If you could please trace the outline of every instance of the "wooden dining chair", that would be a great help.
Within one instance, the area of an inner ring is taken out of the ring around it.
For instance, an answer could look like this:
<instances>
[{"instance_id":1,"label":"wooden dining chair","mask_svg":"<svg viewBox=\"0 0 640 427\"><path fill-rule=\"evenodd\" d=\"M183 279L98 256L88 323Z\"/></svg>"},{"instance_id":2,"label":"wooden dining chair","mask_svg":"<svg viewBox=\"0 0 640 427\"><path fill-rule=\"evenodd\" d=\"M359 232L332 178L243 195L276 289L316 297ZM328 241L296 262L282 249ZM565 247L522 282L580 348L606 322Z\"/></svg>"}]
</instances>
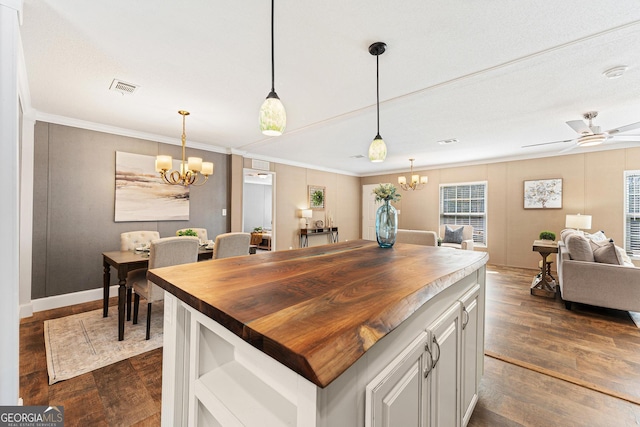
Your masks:
<instances>
[{"instance_id":1,"label":"wooden dining chair","mask_svg":"<svg viewBox=\"0 0 640 427\"><path fill-rule=\"evenodd\" d=\"M152 240L159 239L160 235L158 231L151 231L144 230L140 231L136 231L124 232L120 234L120 251L133 251L141 247L148 246ZM146 278L146 274L147 268L128 271L126 282L126 319L127 321L131 320L132 294L131 282L141 279L141 277Z\"/></svg>"},{"instance_id":2,"label":"wooden dining chair","mask_svg":"<svg viewBox=\"0 0 640 427\"><path fill-rule=\"evenodd\" d=\"M197 237L182 236L180 237L168 237L151 241L149 260L149 269L197 262L198 258L199 240ZM150 337L150 327L152 302L164 299L164 290L146 279L133 282L134 298L133 324L137 324L139 308L140 298L144 298L147 302L146 337L147 341Z\"/></svg>"},{"instance_id":3,"label":"wooden dining chair","mask_svg":"<svg viewBox=\"0 0 640 427\"><path fill-rule=\"evenodd\" d=\"M218 259L236 256L247 255L249 254L249 249L251 237L251 233L234 232L221 234L216 237L213 250L213 259Z\"/></svg>"}]
</instances>

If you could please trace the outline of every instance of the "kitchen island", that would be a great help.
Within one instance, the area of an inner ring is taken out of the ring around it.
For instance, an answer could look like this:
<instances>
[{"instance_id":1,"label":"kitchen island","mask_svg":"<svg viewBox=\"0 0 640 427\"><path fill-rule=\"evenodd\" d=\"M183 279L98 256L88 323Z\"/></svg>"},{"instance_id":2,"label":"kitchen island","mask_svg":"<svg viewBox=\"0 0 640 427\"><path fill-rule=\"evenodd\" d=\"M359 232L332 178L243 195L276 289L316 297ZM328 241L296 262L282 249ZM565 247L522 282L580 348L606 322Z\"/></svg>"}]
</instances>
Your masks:
<instances>
[{"instance_id":1,"label":"kitchen island","mask_svg":"<svg viewBox=\"0 0 640 427\"><path fill-rule=\"evenodd\" d=\"M477 387L482 374L484 338L484 297L486 253L402 244L383 250L374 242L359 240L309 248L224 259L150 270L147 278L165 289L162 420L164 426L185 425L338 427L342 426L465 425L477 400Z\"/></svg>"}]
</instances>

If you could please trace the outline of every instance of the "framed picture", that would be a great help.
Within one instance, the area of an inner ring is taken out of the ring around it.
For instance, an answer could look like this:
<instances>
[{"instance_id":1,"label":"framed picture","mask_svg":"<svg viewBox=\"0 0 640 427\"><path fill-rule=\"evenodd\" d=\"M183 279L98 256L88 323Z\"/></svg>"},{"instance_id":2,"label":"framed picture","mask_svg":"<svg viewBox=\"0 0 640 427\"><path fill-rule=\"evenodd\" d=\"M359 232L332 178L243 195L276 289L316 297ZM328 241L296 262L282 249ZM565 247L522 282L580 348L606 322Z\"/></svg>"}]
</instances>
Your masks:
<instances>
[{"instance_id":1,"label":"framed picture","mask_svg":"<svg viewBox=\"0 0 640 427\"><path fill-rule=\"evenodd\" d=\"M115 222L155 221L189 220L189 188L181 185L170 185L163 183L155 169L155 156L144 155L122 152L116 152L115 199ZM173 169L179 168L179 161L174 160Z\"/></svg>"},{"instance_id":2,"label":"framed picture","mask_svg":"<svg viewBox=\"0 0 640 427\"><path fill-rule=\"evenodd\" d=\"M529 180L524 181L524 209L558 209L562 208L562 179L546 179L542 180Z\"/></svg>"},{"instance_id":3,"label":"framed picture","mask_svg":"<svg viewBox=\"0 0 640 427\"><path fill-rule=\"evenodd\" d=\"M326 201L325 187L308 185L308 193L309 205L310 209L315 210L325 210L325 199Z\"/></svg>"}]
</instances>

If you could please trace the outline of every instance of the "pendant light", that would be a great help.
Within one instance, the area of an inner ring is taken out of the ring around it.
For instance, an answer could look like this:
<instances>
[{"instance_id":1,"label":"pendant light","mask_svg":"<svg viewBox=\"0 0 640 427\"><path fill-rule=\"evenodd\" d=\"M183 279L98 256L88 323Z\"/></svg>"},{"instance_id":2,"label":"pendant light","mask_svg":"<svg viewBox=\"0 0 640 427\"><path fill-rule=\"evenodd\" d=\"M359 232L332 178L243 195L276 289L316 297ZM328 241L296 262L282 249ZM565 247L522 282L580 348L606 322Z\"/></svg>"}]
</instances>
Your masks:
<instances>
[{"instance_id":1,"label":"pendant light","mask_svg":"<svg viewBox=\"0 0 640 427\"><path fill-rule=\"evenodd\" d=\"M385 160L387 153L386 145L379 132L379 74L378 57L386 51L386 44L383 42L377 42L369 45L369 53L376 56L376 82L377 104L377 133L369 148L369 152L368 152L370 161L375 162L381 162Z\"/></svg>"},{"instance_id":2,"label":"pendant light","mask_svg":"<svg viewBox=\"0 0 640 427\"><path fill-rule=\"evenodd\" d=\"M260 109L259 118L260 129L263 134L270 136L278 136L282 134L286 126L286 112L283 105L275 91L274 50L274 0L271 1L271 45L272 85L271 90Z\"/></svg>"}]
</instances>

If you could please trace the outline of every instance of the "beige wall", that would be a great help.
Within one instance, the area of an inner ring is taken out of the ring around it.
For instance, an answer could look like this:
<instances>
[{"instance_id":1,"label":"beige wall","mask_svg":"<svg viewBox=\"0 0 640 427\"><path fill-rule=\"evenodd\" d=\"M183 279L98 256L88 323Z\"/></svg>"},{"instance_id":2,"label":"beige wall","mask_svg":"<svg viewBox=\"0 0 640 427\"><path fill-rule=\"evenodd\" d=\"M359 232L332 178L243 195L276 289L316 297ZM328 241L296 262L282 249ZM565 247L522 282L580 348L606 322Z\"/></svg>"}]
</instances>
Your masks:
<instances>
[{"instance_id":1,"label":"beige wall","mask_svg":"<svg viewBox=\"0 0 640 427\"><path fill-rule=\"evenodd\" d=\"M401 191L403 198L396 206L400 209L399 228L437 230L439 222L439 185L443 184L479 181L488 181L488 202L487 247L490 257L490 263L515 267L536 268L540 255L532 251L532 243L543 229L558 233L563 229L566 215L580 213L592 215L592 231L602 230L619 245L623 247L623 212L624 206L623 171L640 169L640 148L625 149L576 154L539 159L505 162L465 167L416 171L422 175L429 175L429 182L425 188L419 191ZM563 178L563 198L562 209L523 209L523 182L527 180ZM362 185L383 182L397 183L397 174L361 178Z\"/></svg>"},{"instance_id":2,"label":"beige wall","mask_svg":"<svg viewBox=\"0 0 640 427\"><path fill-rule=\"evenodd\" d=\"M270 163L270 170L275 173L275 250L284 250L300 248L299 228L304 227L305 221L299 217L299 210L308 208L308 185L325 186L326 202L325 210L314 211L310 221L323 220L326 225L329 212L333 218L334 226L339 227L339 241L359 239L360 235L360 213L361 195L360 178L328 172L276 163ZM231 183L232 215L231 224L242 224L242 167L251 168L251 159L245 158L240 163L236 159L232 160ZM309 247L328 243L328 238L325 234L309 237Z\"/></svg>"}]
</instances>

